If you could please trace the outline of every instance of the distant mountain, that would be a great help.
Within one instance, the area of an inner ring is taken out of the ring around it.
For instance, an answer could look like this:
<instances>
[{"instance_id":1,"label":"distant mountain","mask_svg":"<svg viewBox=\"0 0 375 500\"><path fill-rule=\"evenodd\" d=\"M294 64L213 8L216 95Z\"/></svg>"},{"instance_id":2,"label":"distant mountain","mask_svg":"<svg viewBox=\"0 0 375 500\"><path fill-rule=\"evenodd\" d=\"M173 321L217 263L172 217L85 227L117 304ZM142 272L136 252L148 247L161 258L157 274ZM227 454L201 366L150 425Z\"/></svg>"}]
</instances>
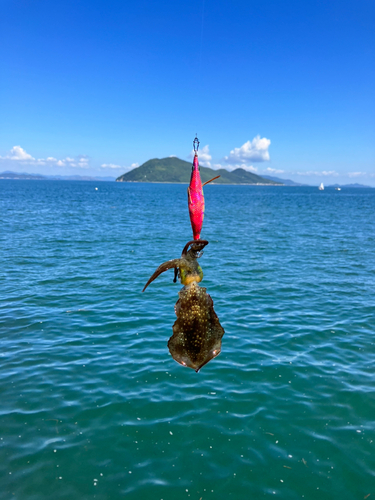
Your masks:
<instances>
[{"instance_id":1,"label":"distant mountain","mask_svg":"<svg viewBox=\"0 0 375 500\"><path fill-rule=\"evenodd\" d=\"M352 183L354 184L345 184L347 185L336 184L327 186L327 187L331 187L352 188L371 188L371 186L369 186L357 183Z\"/></svg>"},{"instance_id":2,"label":"distant mountain","mask_svg":"<svg viewBox=\"0 0 375 500\"><path fill-rule=\"evenodd\" d=\"M88 181L106 181L113 182L117 179L114 177L108 177L110 176L102 177L100 176L96 177L88 176L73 175L69 176L48 176L47 179L50 180L67 180Z\"/></svg>"},{"instance_id":3,"label":"distant mountain","mask_svg":"<svg viewBox=\"0 0 375 500\"><path fill-rule=\"evenodd\" d=\"M192 163L173 157L168 157L160 159L151 159L140 166L124 174L116 179L117 182L155 182L178 183L184 183L188 184L190 180ZM220 174L220 178L213 181L217 184L259 184L278 185L281 183L268 179L264 178L240 168L230 172L224 169L216 170L205 167L200 167L201 178L203 183Z\"/></svg>"},{"instance_id":4,"label":"distant mountain","mask_svg":"<svg viewBox=\"0 0 375 500\"><path fill-rule=\"evenodd\" d=\"M46 177L39 174L18 173L9 171L5 171L1 173L0 174L0 179L25 179L23 180L29 179L38 180L42 180L46 179Z\"/></svg>"},{"instance_id":5,"label":"distant mountain","mask_svg":"<svg viewBox=\"0 0 375 500\"><path fill-rule=\"evenodd\" d=\"M272 180L278 183L281 183L287 186L303 186L307 184L305 184L297 183L291 180L287 179L283 179L273 176L264 175L261 177Z\"/></svg>"},{"instance_id":6,"label":"distant mountain","mask_svg":"<svg viewBox=\"0 0 375 500\"><path fill-rule=\"evenodd\" d=\"M0 179L30 180L66 180L89 181L115 181L115 177L96 177L75 175L67 176L46 176L38 174L20 173L9 171L4 172L0 173Z\"/></svg>"}]
</instances>

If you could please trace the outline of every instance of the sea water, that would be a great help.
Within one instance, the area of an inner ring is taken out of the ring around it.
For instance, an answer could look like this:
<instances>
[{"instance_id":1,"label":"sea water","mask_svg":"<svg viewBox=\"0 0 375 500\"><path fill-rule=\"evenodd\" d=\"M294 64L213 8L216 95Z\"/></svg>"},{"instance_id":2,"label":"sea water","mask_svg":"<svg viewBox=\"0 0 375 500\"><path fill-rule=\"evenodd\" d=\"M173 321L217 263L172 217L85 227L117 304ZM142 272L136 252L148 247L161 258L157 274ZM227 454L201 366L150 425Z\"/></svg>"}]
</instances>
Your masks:
<instances>
[{"instance_id":1,"label":"sea water","mask_svg":"<svg viewBox=\"0 0 375 500\"><path fill-rule=\"evenodd\" d=\"M200 261L204 274L203 284L212 298L225 333L220 355L197 373L174 362L166 346L175 320L174 307L181 285L173 283L173 270L162 275L142 294L143 285L161 262L179 257L186 242L192 239L185 185L2 180L0 186L0 498L24 500L79 499L190 500L267 498L360 500L375 497L375 189L319 189L313 187L232 186L209 185L205 188L206 208L202 237L210 241Z\"/></svg>"}]
</instances>

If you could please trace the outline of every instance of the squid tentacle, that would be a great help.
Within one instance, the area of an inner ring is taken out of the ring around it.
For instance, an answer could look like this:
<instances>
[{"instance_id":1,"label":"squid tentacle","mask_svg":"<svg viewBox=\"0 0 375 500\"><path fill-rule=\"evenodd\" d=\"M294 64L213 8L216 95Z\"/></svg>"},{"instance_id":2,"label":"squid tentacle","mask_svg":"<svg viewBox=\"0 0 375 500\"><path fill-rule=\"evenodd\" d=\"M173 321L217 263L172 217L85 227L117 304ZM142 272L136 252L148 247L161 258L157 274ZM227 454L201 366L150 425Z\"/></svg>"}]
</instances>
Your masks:
<instances>
[{"instance_id":1,"label":"squid tentacle","mask_svg":"<svg viewBox=\"0 0 375 500\"><path fill-rule=\"evenodd\" d=\"M159 275L168 270L173 268L175 269L180 266L180 263L181 259L172 259L160 265L149 279L143 289L142 292L144 292L150 283L154 281Z\"/></svg>"}]
</instances>

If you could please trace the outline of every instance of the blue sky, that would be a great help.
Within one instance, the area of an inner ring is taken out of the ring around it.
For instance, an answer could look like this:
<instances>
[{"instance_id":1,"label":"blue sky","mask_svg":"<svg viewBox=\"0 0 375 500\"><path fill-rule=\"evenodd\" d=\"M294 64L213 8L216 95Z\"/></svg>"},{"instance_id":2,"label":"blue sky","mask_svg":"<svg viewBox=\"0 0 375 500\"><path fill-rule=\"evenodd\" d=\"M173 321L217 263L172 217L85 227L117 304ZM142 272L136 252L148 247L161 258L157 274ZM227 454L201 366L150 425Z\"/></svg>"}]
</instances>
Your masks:
<instances>
[{"instance_id":1,"label":"blue sky","mask_svg":"<svg viewBox=\"0 0 375 500\"><path fill-rule=\"evenodd\" d=\"M246 1L210 0L175 1L53 0L2 0L0 6L0 171L7 170L62 175L80 175L117 176L149 159L175 155L188 161L196 132L201 142L201 164L230 169L240 166L256 173L274 175L310 184L358 182L375 186L375 6L373 0Z\"/></svg>"}]
</instances>

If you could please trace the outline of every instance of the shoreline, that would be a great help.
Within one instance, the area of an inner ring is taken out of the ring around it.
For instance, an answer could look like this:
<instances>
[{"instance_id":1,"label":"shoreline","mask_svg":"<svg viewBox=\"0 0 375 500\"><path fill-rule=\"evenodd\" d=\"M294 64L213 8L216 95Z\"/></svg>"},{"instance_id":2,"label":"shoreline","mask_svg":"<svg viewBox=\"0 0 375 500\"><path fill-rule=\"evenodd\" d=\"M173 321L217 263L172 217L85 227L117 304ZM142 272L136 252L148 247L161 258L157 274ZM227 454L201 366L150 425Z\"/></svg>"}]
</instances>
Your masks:
<instances>
[{"instance_id":1,"label":"shoreline","mask_svg":"<svg viewBox=\"0 0 375 500\"><path fill-rule=\"evenodd\" d=\"M249 183L217 183L211 182L210 185L222 186L227 185L238 185L259 186L271 186L278 187L287 186L284 184L277 184L253 183L255 184ZM144 184L148 183L153 184L176 184L189 185L189 182L182 182L152 181L120 181L116 179L115 183L116 182L123 183L135 183Z\"/></svg>"}]
</instances>

